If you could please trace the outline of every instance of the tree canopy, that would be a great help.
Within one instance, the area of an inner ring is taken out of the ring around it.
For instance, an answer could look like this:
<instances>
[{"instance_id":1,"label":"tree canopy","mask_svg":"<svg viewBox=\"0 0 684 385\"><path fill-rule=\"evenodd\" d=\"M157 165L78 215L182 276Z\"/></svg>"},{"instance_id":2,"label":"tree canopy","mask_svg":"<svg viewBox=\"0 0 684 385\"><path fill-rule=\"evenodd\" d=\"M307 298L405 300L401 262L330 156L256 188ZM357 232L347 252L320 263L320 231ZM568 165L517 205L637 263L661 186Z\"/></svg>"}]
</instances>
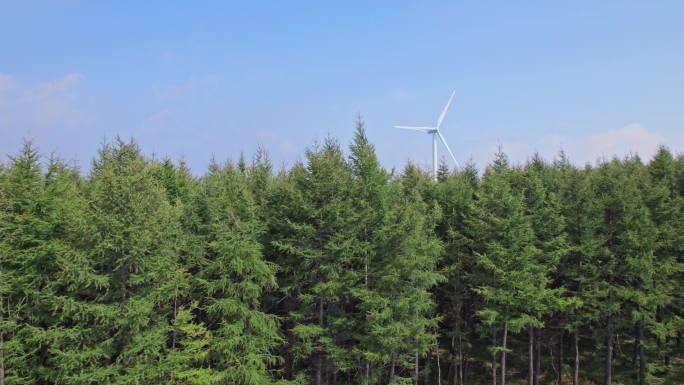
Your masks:
<instances>
[{"instance_id":1,"label":"tree canopy","mask_svg":"<svg viewBox=\"0 0 684 385\"><path fill-rule=\"evenodd\" d=\"M237 162L213 163L202 176L193 174L184 162L146 157L136 143L119 139L102 147L88 174L54 157L44 158L29 141L0 165L0 385L37 384L315 384L474 384L539 383L676 384L684 375L684 158L663 147L647 163L635 155L578 167L562 152L550 162L534 154L525 164L513 165L501 149L481 173L473 163L452 171L443 161L436 181L424 170L410 163L400 171L383 169L360 118L348 150L332 137L308 148L302 161L275 173L265 148L259 148L252 160L239 155Z\"/></svg>"}]
</instances>

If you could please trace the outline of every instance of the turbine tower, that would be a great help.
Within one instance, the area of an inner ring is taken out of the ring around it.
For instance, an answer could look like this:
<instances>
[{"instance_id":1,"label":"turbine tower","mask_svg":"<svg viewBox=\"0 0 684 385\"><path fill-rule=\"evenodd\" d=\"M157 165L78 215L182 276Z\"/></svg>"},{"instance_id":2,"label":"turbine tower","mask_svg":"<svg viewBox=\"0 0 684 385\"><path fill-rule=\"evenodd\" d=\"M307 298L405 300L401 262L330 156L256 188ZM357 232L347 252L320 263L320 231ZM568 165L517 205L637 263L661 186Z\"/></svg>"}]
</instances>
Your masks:
<instances>
[{"instance_id":1,"label":"turbine tower","mask_svg":"<svg viewBox=\"0 0 684 385\"><path fill-rule=\"evenodd\" d=\"M419 131L427 133L432 135L433 168L433 176L434 180L437 180L437 136L439 138L450 154L457 167L459 167L458 161L456 159L440 130L440 127L443 121L447 111L455 94L455 89L451 95L446 105L442 111L435 127L401 126L394 126L398 128Z\"/></svg>"}]
</instances>

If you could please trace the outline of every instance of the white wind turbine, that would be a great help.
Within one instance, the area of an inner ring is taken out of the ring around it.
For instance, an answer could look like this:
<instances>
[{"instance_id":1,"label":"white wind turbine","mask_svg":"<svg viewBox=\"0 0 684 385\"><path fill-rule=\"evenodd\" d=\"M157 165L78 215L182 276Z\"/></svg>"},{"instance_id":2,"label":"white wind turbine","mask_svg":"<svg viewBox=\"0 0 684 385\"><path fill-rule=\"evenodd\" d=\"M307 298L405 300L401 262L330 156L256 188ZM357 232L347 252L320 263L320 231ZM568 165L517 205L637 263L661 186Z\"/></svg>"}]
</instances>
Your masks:
<instances>
[{"instance_id":1,"label":"white wind turbine","mask_svg":"<svg viewBox=\"0 0 684 385\"><path fill-rule=\"evenodd\" d=\"M456 91L454 90L439 117L435 127L398 126L395 126L395 128L414 130L424 132L432 135L433 164L433 176L436 181L437 177L437 136L438 136L448 151L458 168L459 164L446 141L444 137L439 130L447 111Z\"/></svg>"}]
</instances>

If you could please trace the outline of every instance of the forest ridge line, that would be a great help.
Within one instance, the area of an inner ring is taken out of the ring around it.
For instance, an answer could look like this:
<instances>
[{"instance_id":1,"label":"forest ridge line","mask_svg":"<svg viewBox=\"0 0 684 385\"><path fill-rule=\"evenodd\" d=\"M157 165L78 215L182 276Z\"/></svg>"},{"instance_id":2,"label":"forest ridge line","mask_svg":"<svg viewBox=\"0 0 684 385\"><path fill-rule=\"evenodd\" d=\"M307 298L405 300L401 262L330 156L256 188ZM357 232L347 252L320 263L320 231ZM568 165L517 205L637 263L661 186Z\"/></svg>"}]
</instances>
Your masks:
<instances>
[{"instance_id":1,"label":"forest ridge line","mask_svg":"<svg viewBox=\"0 0 684 385\"><path fill-rule=\"evenodd\" d=\"M304 161L275 172L263 148L250 161L212 163L204 175L195 177L185 164L145 157L136 143L119 140L102 146L87 176L63 161L43 158L29 142L0 167L0 385L23 384L417 384L453 385L476 384L679 384L684 376L684 158L663 147L646 164L636 155L577 168L562 152L553 162L534 155L523 165L513 166L501 150L481 174L472 164L454 171L442 163L435 182L429 173L409 163L400 173L388 172L380 164L360 119L347 156L333 138L306 150Z\"/></svg>"}]
</instances>

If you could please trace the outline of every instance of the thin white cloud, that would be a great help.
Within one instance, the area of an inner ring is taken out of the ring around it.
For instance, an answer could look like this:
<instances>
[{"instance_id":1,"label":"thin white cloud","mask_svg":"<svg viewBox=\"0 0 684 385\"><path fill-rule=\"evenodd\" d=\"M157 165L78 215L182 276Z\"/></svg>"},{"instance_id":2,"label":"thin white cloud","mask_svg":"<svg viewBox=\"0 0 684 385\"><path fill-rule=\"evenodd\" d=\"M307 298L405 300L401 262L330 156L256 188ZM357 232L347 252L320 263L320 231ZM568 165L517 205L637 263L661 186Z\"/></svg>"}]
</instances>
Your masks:
<instances>
[{"instance_id":1,"label":"thin white cloud","mask_svg":"<svg viewBox=\"0 0 684 385\"><path fill-rule=\"evenodd\" d=\"M261 145L262 143L268 151L269 146L276 146L282 151L286 154L291 155L295 155L298 149L292 141L283 138L279 135L275 133L271 132L259 132L257 135L258 141Z\"/></svg>"},{"instance_id":2,"label":"thin white cloud","mask_svg":"<svg viewBox=\"0 0 684 385\"><path fill-rule=\"evenodd\" d=\"M45 82L23 82L7 74L0 74L0 130L23 129L37 129L76 124L81 120L82 114L77 102L78 92L84 76L79 73L70 73L56 79Z\"/></svg>"},{"instance_id":3,"label":"thin white cloud","mask_svg":"<svg viewBox=\"0 0 684 385\"><path fill-rule=\"evenodd\" d=\"M408 100L412 98L412 94L407 91L400 89L398 89L391 92L390 97L394 100L399 101Z\"/></svg>"},{"instance_id":4,"label":"thin white cloud","mask_svg":"<svg viewBox=\"0 0 684 385\"><path fill-rule=\"evenodd\" d=\"M525 142L521 141L503 141L501 145L512 161L518 163L525 162L535 151L547 159L555 158L561 149L565 152L573 163L578 164L595 163L601 160L608 160L615 156L622 157L632 154L638 154L644 161L648 161L657 151L658 146L663 145L673 146L675 148L684 143L684 135L675 137L665 136L638 123L631 123L622 127L608 130L576 135L550 133L541 137L536 141ZM496 146L488 145L487 150L488 154L487 161L491 160L491 156L496 150ZM478 159L483 163L484 159Z\"/></svg>"},{"instance_id":5,"label":"thin white cloud","mask_svg":"<svg viewBox=\"0 0 684 385\"><path fill-rule=\"evenodd\" d=\"M161 102L165 102L174 101L183 97L191 93L195 86L195 80L189 80L184 82L163 87L156 89L154 93L157 100Z\"/></svg>"},{"instance_id":6,"label":"thin white cloud","mask_svg":"<svg viewBox=\"0 0 684 385\"><path fill-rule=\"evenodd\" d=\"M658 145L663 144L664 140L659 134L650 131L646 129L639 124L633 123L618 129L598 133L590 135L575 145L573 151L580 155L597 157L602 158L609 158L615 155L622 156L632 153L638 154L646 159L648 159L654 155L657 149Z\"/></svg>"},{"instance_id":7,"label":"thin white cloud","mask_svg":"<svg viewBox=\"0 0 684 385\"><path fill-rule=\"evenodd\" d=\"M0 73L0 97L2 97L4 93L8 92L14 87L16 82L15 81L11 76L4 74Z\"/></svg>"},{"instance_id":8,"label":"thin white cloud","mask_svg":"<svg viewBox=\"0 0 684 385\"><path fill-rule=\"evenodd\" d=\"M160 57L160 61L164 64L172 64L176 61L177 57L177 56L174 52L170 51L166 51L161 53Z\"/></svg>"},{"instance_id":9,"label":"thin white cloud","mask_svg":"<svg viewBox=\"0 0 684 385\"><path fill-rule=\"evenodd\" d=\"M199 77L194 77L179 83L158 87L154 89L154 96L157 102L163 103L174 102L194 94L198 92L205 91L220 82L221 78L216 75L206 75Z\"/></svg>"},{"instance_id":10,"label":"thin white cloud","mask_svg":"<svg viewBox=\"0 0 684 385\"><path fill-rule=\"evenodd\" d=\"M149 116L143 120L141 124L141 128L148 130L153 130L162 129L168 126L174 114L172 110L165 109L154 113Z\"/></svg>"}]
</instances>

